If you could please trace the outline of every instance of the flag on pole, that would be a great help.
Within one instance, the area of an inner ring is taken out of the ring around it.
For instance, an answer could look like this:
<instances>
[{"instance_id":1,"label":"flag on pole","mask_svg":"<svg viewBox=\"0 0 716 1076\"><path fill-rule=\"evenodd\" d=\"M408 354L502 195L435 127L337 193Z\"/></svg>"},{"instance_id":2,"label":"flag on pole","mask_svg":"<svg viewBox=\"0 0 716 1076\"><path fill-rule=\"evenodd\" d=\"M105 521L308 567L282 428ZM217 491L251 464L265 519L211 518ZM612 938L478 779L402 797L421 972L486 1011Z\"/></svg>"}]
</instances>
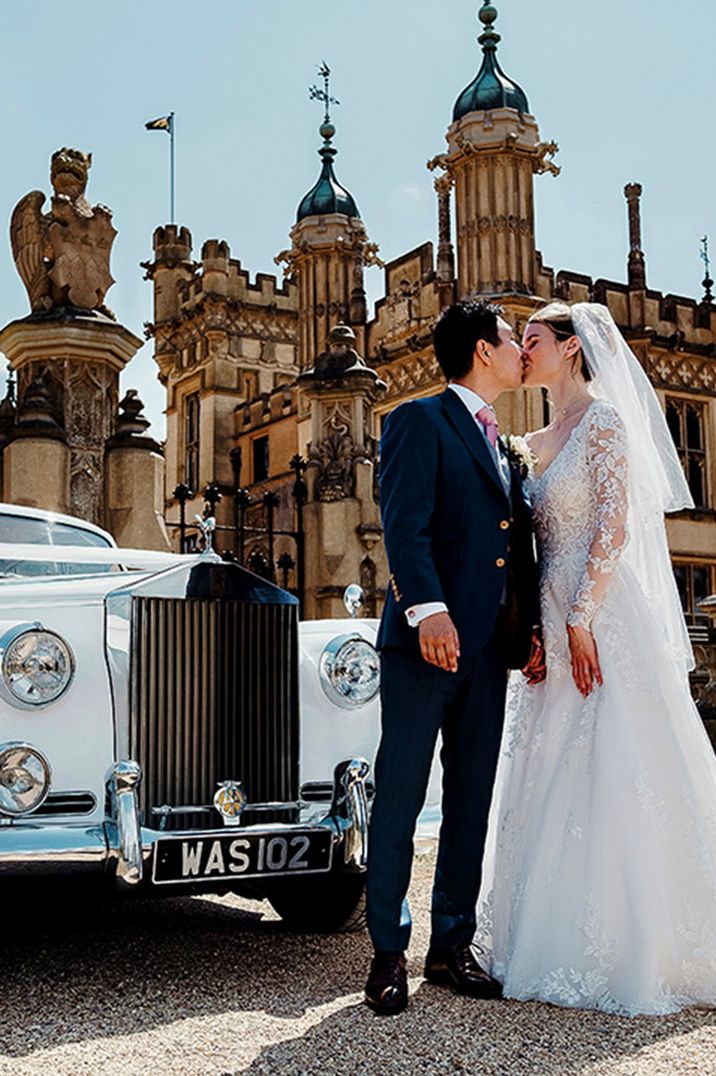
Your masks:
<instances>
[{"instance_id":1,"label":"flag on pole","mask_svg":"<svg viewBox=\"0 0 716 1076\"><path fill-rule=\"evenodd\" d=\"M175 223L175 130L174 117L175 113L172 111L168 115L159 117L145 123L146 130L162 130L167 132L169 136L169 150L170 182L169 187L170 223Z\"/></svg>"},{"instance_id":2,"label":"flag on pole","mask_svg":"<svg viewBox=\"0 0 716 1076\"><path fill-rule=\"evenodd\" d=\"M165 130L171 134L173 113L168 115L146 122L144 127L148 130Z\"/></svg>"}]
</instances>

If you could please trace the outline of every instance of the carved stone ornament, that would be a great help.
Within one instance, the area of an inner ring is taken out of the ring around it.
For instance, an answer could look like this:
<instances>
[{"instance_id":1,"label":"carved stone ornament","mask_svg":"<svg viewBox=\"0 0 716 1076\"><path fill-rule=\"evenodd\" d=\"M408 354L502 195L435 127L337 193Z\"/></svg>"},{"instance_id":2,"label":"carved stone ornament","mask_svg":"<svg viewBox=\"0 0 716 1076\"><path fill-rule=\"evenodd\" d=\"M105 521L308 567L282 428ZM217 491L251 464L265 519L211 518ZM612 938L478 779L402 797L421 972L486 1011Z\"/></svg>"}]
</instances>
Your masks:
<instances>
[{"instance_id":1,"label":"carved stone ornament","mask_svg":"<svg viewBox=\"0 0 716 1076\"><path fill-rule=\"evenodd\" d=\"M92 208L84 195L92 156L75 149L62 148L52 156L50 177L54 192L49 213L42 213L46 196L40 191L31 191L20 200L13 211L10 228L13 255L18 272L27 290L32 312L49 312L56 309L74 308L80 311L98 311L113 317L103 305L106 293L114 281L110 272L110 252L116 234L110 210L100 204Z\"/></svg>"},{"instance_id":2,"label":"carved stone ornament","mask_svg":"<svg viewBox=\"0 0 716 1076\"><path fill-rule=\"evenodd\" d=\"M541 174L548 173L556 177L560 175L561 171L561 167L555 164L553 160L554 156L559 152L559 145L554 141L540 141L537 146L537 156L534 165L534 170L536 174Z\"/></svg>"},{"instance_id":3,"label":"carved stone ornament","mask_svg":"<svg viewBox=\"0 0 716 1076\"><path fill-rule=\"evenodd\" d=\"M333 502L348 498L353 495L355 483L355 446L352 436L342 428L331 433L317 446L311 445L309 451L309 463L316 467L318 471L314 488L316 499L323 502Z\"/></svg>"}]
</instances>

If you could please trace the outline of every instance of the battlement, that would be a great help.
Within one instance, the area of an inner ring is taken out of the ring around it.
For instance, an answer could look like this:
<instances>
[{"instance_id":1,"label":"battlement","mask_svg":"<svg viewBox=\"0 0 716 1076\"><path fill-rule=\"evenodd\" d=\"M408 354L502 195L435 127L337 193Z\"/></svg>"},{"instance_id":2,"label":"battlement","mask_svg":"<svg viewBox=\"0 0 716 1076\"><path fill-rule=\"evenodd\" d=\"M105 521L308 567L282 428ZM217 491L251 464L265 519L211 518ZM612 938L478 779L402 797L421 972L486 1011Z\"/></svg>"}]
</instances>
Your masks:
<instances>
[{"instance_id":1,"label":"battlement","mask_svg":"<svg viewBox=\"0 0 716 1076\"><path fill-rule=\"evenodd\" d=\"M278 386L268 393L263 393L254 399L238 405L235 410L237 418L237 429L239 433L245 433L296 413L297 409L297 391L295 385Z\"/></svg>"},{"instance_id":2,"label":"battlement","mask_svg":"<svg viewBox=\"0 0 716 1076\"><path fill-rule=\"evenodd\" d=\"M192 237L188 227L171 224L155 228L153 235L153 247L155 258L155 262L170 265L190 260L192 251Z\"/></svg>"},{"instance_id":3,"label":"battlement","mask_svg":"<svg viewBox=\"0 0 716 1076\"><path fill-rule=\"evenodd\" d=\"M279 310L294 312L297 308L297 289L295 285L287 282L279 284L276 275L258 272L253 281L239 259L232 258L229 245L225 240L207 239L202 246L200 262L195 265L190 279L178 280L176 286L179 306L181 314L188 314L208 296L221 296L238 303L265 306L275 305Z\"/></svg>"},{"instance_id":4,"label":"battlement","mask_svg":"<svg viewBox=\"0 0 716 1076\"><path fill-rule=\"evenodd\" d=\"M204 243L202 248L201 255L202 264L214 261L224 262L228 263L230 256L230 249L228 244L225 240L207 239Z\"/></svg>"},{"instance_id":5,"label":"battlement","mask_svg":"<svg viewBox=\"0 0 716 1076\"><path fill-rule=\"evenodd\" d=\"M679 346L688 345L698 348L712 348L716 324L716 306L689 297L666 294L650 288L645 289L631 288L627 283L598 278L565 270L557 271L543 265L538 253L538 274L537 291L540 299L547 301L558 299L568 303L583 302L597 302L606 305L619 326L634 333L643 332L665 340L679 339Z\"/></svg>"}]
</instances>

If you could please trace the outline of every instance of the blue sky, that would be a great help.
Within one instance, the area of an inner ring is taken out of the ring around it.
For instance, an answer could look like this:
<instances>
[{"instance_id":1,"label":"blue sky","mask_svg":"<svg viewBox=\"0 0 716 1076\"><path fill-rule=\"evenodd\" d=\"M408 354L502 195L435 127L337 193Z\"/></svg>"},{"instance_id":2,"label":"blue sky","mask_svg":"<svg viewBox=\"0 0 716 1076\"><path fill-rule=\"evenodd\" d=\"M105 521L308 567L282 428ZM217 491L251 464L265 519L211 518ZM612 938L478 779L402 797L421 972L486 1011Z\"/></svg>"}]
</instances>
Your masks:
<instances>
[{"instance_id":1,"label":"blue sky","mask_svg":"<svg viewBox=\"0 0 716 1076\"><path fill-rule=\"evenodd\" d=\"M27 0L26 4L3 5L3 60L0 66L4 159L0 179L0 216L8 222L16 200L33 188L49 191L49 157L64 144L94 153L88 198L111 206L118 231L113 257L114 285L107 300L122 322L138 334L151 315L151 289L137 263L150 257L152 230L167 219L167 135L145 131L143 122L174 109L177 122L177 216L193 233L196 256L207 237L224 238L250 273L276 271L272 257L286 246L298 202L318 176L320 107L307 96L323 58L333 69L338 177L353 192L368 230L386 261L436 236L436 206L426 160L442 150L454 100L479 67L477 0L331 0L261 0L106 2ZM712 114L711 51L716 35L716 4L698 0L676 6L666 0L624 0L618 5L572 0L498 0L501 66L523 86L544 137L558 141L561 177L535 177L537 240L548 266L624 280L627 245L623 185L634 179L644 184L643 223L649 285L667 292L699 296L703 267L698 257L700 235L710 231L716 258L715 157ZM147 344L126 371L122 384L140 388L156 436L163 436L164 397ZM15 271L7 233L0 245L0 325L28 313L25 292ZM382 293L382 273L374 268L366 276L370 300Z\"/></svg>"}]
</instances>

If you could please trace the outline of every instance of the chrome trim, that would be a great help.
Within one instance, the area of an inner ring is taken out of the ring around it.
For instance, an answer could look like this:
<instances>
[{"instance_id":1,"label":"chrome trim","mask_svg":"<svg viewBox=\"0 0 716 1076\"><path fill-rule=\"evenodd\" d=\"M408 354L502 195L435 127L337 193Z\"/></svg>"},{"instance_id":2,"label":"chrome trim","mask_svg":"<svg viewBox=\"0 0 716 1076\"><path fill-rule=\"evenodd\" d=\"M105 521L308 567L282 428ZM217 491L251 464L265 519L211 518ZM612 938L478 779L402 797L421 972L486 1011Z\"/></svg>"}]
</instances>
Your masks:
<instances>
[{"instance_id":1,"label":"chrome trim","mask_svg":"<svg viewBox=\"0 0 716 1076\"><path fill-rule=\"evenodd\" d=\"M214 805L187 805L171 806L166 804L150 808L150 814L162 817L168 817L183 814L200 813L204 812L209 813L215 811ZM301 808L305 803L301 800L293 801L278 801L253 804L248 802L243 810L247 812L269 812Z\"/></svg>"},{"instance_id":2,"label":"chrome trim","mask_svg":"<svg viewBox=\"0 0 716 1076\"><path fill-rule=\"evenodd\" d=\"M143 875L143 855L141 829L137 797L137 790L141 780L141 769L136 762L128 760L115 763L108 784L116 831L116 877L120 885L132 886L141 882Z\"/></svg>"},{"instance_id":3,"label":"chrome trim","mask_svg":"<svg viewBox=\"0 0 716 1076\"><path fill-rule=\"evenodd\" d=\"M211 803L218 783L239 778L252 802L295 800L298 790L299 695L296 659L297 629L294 606L198 598L189 600L137 597L132 604L129 734L129 756L142 766L144 778L139 799L141 813L147 819L152 807L163 805L201 805Z\"/></svg>"},{"instance_id":4,"label":"chrome trim","mask_svg":"<svg viewBox=\"0 0 716 1076\"><path fill-rule=\"evenodd\" d=\"M365 597L363 588L358 584L352 583L347 586L343 593L343 603L351 619L356 619L357 615L359 611L365 603Z\"/></svg>"},{"instance_id":5,"label":"chrome trim","mask_svg":"<svg viewBox=\"0 0 716 1076\"><path fill-rule=\"evenodd\" d=\"M7 876L20 877L47 875L86 874L100 874L104 871L108 854L106 835L102 825L88 827L51 824L24 824L0 828L0 880Z\"/></svg>"},{"instance_id":6,"label":"chrome trim","mask_svg":"<svg viewBox=\"0 0 716 1076\"><path fill-rule=\"evenodd\" d=\"M334 791L330 814L343 838L344 846L344 863L349 870L361 872L367 868L368 834L368 810L366 790L366 779L371 769L366 759L352 759L341 763L334 770Z\"/></svg>"},{"instance_id":7,"label":"chrome trim","mask_svg":"<svg viewBox=\"0 0 716 1076\"><path fill-rule=\"evenodd\" d=\"M121 888L135 888L144 879L149 880L155 842L170 835L160 830L140 826L137 802L137 786L141 778L140 767L128 759L114 764L107 781L108 814L103 823L91 826L35 820L32 816L15 821L8 818L0 828L0 879L11 876L51 876L59 874L105 874ZM329 828L336 846L343 842L342 861L334 862L336 869L360 872L366 869L368 812L365 782L370 768L364 759L349 759L339 764L334 771L333 800L328 815L324 803L256 804L251 806L259 812L290 806L296 808L296 818L290 822L258 822L247 825L242 818L241 833L288 833L309 828ZM170 836L213 837L222 834L224 829L196 829L173 831Z\"/></svg>"},{"instance_id":8,"label":"chrome trim","mask_svg":"<svg viewBox=\"0 0 716 1076\"><path fill-rule=\"evenodd\" d=\"M61 815L84 815L92 813L97 805L96 795L89 791L60 791L54 792L50 791L44 803L34 810L33 814L38 817L49 817Z\"/></svg>"}]
</instances>

